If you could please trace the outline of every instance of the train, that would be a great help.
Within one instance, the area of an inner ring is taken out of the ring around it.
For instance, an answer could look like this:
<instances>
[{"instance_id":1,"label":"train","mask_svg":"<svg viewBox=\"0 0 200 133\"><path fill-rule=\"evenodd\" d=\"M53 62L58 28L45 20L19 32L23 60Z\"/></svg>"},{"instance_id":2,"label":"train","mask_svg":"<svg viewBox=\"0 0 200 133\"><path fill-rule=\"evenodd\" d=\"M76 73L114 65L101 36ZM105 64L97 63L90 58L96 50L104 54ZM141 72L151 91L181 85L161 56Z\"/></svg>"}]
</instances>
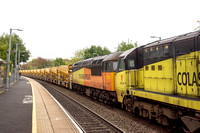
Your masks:
<instances>
[{"instance_id":1,"label":"train","mask_svg":"<svg viewBox=\"0 0 200 133\"><path fill-rule=\"evenodd\" d=\"M184 128L184 131L196 132L200 132L200 31L196 31L153 42L134 48L128 50L124 52L115 52L107 55L99 56L79 61L70 66L63 66L51 68L47 68L36 70L20 70L20 73L25 76L36 78L47 81L63 86L108 104L117 105L115 104L120 104L121 108L125 109L126 111L135 113L142 117L155 120L158 123L166 126L171 125Z\"/></svg>"}]
</instances>

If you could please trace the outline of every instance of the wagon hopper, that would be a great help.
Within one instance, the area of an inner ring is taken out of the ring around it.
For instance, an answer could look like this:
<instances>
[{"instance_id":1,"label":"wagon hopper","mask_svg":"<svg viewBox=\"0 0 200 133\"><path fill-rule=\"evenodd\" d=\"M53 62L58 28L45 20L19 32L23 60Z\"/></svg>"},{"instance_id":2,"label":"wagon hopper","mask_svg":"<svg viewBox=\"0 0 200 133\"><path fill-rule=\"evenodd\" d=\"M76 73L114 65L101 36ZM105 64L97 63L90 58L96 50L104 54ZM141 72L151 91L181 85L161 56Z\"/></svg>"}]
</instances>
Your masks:
<instances>
[{"instance_id":1,"label":"wagon hopper","mask_svg":"<svg viewBox=\"0 0 200 133\"><path fill-rule=\"evenodd\" d=\"M65 65L61 65L63 66L60 66L57 68L58 72L58 85L59 85L63 86L68 87L70 82L70 75L72 72L72 66Z\"/></svg>"}]
</instances>

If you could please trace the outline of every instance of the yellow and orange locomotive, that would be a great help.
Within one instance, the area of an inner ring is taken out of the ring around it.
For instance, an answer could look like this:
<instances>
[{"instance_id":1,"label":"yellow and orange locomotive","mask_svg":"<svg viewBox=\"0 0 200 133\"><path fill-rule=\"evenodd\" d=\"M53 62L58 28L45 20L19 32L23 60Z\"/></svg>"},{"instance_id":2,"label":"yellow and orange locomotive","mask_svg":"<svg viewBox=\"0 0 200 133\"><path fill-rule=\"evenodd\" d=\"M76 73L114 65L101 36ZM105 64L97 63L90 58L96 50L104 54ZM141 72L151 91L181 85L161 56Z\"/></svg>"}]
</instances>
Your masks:
<instances>
[{"instance_id":1,"label":"yellow and orange locomotive","mask_svg":"<svg viewBox=\"0 0 200 133\"><path fill-rule=\"evenodd\" d=\"M198 31L154 42L135 48L133 48L124 52L117 52L80 61L72 65L72 80L68 80L66 83L73 89L88 96L110 104L120 103L122 107L128 111L137 113L141 116L151 119L155 119L159 124L168 125L172 122L180 123L181 120L190 132L200 130L200 31ZM21 73L25 75L34 77L35 72L31 70L22 70ZM54 77L57 75L54 72Z\"/></svg>"}]
</instances>

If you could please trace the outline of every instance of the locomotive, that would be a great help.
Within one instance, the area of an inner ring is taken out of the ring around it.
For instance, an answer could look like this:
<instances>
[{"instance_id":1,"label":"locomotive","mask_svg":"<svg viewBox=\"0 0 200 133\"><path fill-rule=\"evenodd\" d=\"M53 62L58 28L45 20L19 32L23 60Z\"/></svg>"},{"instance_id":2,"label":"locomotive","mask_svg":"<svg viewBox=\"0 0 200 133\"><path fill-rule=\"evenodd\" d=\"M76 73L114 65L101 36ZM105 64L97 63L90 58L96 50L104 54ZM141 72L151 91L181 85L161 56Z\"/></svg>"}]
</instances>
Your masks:
<instances>
[{"instance_id":1,"label":"locomotive","mask_svg":"<svg viewBox=\"0 0 200 133\"><path fill-rule=\"evenodd\" d=\"M69 88L103 102L110 104L115 104L120 103L121 107L130 112L136 113L143 117L156 120L159 123L163 125L182 125L185 129L191 132L200 131L200 55L200 31L198 31L189 33L157 41L135 48L130 49L124 52L117 52L102 56L91 58L77 62L72 67L72 76L69 76L73 79L67 81ZM59 79L59 74L54 73L51 77L58 80L47 80L57 84ZM21 70L21 73L26 76L31 76L31 70Z\"/></svg>"}]
</instances>

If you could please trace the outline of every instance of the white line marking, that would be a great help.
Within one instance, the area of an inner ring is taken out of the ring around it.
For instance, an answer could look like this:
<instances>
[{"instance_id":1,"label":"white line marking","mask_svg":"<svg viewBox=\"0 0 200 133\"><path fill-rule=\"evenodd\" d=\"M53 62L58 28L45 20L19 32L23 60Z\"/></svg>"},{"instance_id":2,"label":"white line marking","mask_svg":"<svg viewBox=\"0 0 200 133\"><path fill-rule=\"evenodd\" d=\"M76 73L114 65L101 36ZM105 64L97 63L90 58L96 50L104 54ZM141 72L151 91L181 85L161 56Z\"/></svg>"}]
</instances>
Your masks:
<instances>
[{"instance_id":1,"label":"white line marking","mask_svg":"<svg viewBox=\"0 0 200 133\"><path fill-rule=\"evenodd\" d=\"M31 95L25 95L25 98L23 100L23 104L32 104L33 103L33 99Z\"/></svg>"}]
</instances>

